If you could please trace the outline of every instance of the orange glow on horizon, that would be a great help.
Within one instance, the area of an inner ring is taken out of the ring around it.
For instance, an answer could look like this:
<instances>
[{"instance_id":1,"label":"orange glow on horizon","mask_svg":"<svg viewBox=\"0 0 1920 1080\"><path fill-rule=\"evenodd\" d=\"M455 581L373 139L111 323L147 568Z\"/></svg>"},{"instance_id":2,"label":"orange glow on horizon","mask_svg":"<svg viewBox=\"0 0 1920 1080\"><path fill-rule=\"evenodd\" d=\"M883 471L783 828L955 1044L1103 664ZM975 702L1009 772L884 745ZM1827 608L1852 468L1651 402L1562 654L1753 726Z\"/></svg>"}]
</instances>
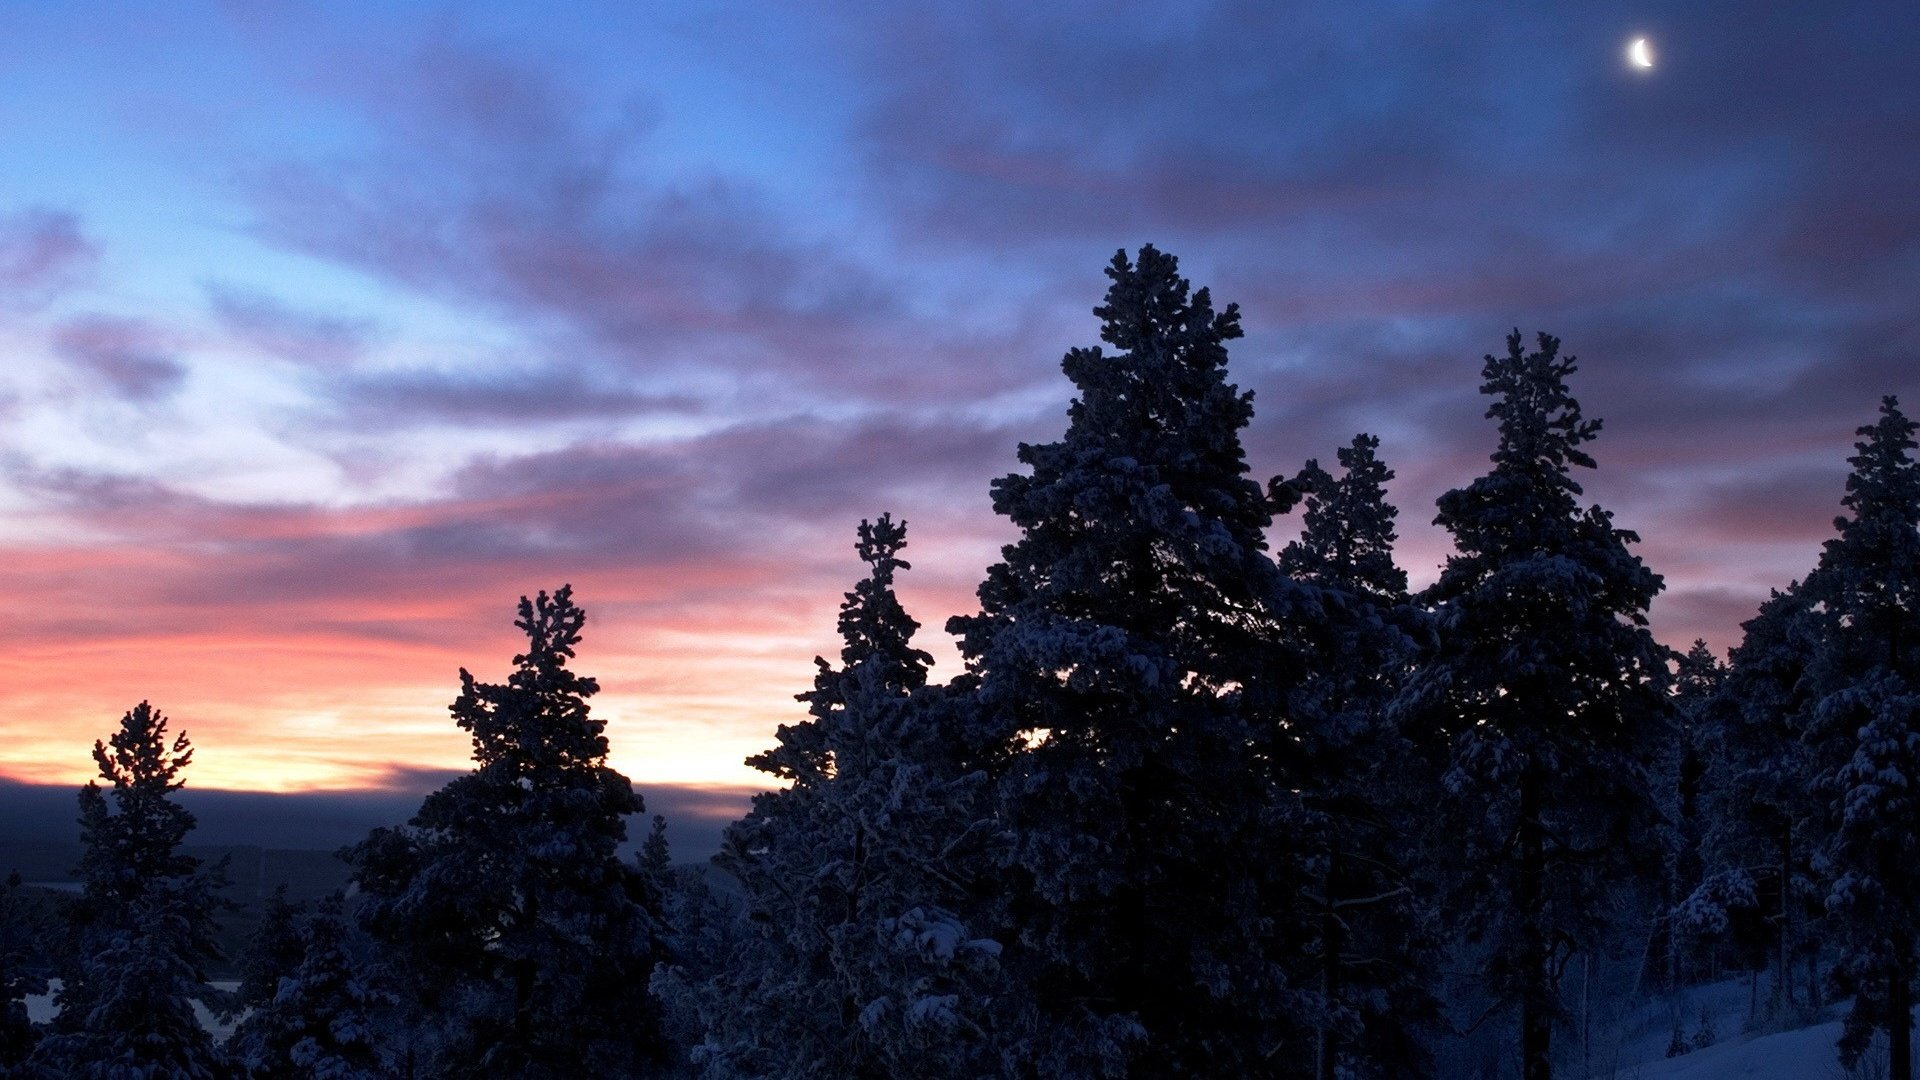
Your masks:
<instances>
[{"instance_id":1,"label":"orange glow on horizon","mask_svg":"<svg viewBox=\"0 0 1920 1080\"><path fill-rule=\"evenodd\" d=\"M601 682L595 712L607 720L612 764L636 782L760 790L772 782L743 761L771 745L776 727L804 715L793 695L811 686L815 654L837 654L836 607L859 569L850 552L818 568L735 556L686 560L672 567L591 567L532 581L520 565L423 567L404 582L315 583L310 595L255 593L234 583L262 570L245 557L211 561L198 552L100 544L69 548L33 547L6 551L7 580L20 611L56 611L110 583L111 602L53 625L1 627L0 707L11 736L0 748L0 775L17 781L78 786L94 776L90 750L137 701L151 701L195 742L191 787L292 793L386 788L397 769L467 769L470 743L447 715L463 665L482 680L504 679L521 639L511 624L518 595L570 581L590 620L576 668ZM940 629L946 611L970 606L971 582L931 576L903 583L901 595L926 625L920 640L951 670L953 649Z\"/></svg>"}]
</instances>

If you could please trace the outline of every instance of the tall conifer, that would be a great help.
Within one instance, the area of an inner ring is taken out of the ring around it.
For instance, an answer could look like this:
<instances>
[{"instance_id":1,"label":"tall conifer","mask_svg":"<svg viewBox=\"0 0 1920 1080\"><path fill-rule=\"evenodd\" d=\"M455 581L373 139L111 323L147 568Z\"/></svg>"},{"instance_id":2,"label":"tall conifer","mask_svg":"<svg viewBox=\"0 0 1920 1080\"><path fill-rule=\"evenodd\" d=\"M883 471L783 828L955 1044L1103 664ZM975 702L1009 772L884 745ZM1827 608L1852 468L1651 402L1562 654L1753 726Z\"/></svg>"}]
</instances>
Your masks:
<instances>
[{"instance_id":1,"label":"tall conifer","mask_svg":"<svg viewBox=\"0 0 1920 1080\"><path fill-rule=\"evenodd\" d=\"M1822 640L1813 680L1820 694L1812 724L1822 794L1833 801L1825 857L1832 878L1827 902L1840 927L1837 979L1855 1001L1840 1048L1851 1065L1876 1029L1889 1034L1891 1080L1911 1080L1913 987L1920 965L1916 939L1920 918L1920 722L1920 463L1914 459L1916 425L1887 397L1877 423L1861 428L1843 502L1849 513L1834 520L1838 535L1828 542L1807 587L1821 607Z\"/></svg>"},{"instance_id":2,"label":"tall conifer","mask_svg":"<svg viewBox=\"0 0 1920 1080\"><path fill-rule=\"evenodd\" d=\"M627 816L644 810L628 779L609 765L605 723L588 708L598 683L570 669L586 617L565 588L521 602L516 625L529 639L505 684L481 683L464 669L451 715L472 738L475 768L427 797L408 827L379 830L345 853L360 892L360 916L406 988L415 1038L398 1052L411 1056L416 1074L435 1076L503 1075L558 1078L643 1075L666 1055L647 979L661 957L660 890L638 862L620 857Z\"/></svg>"},{"instance_id":3,"label":"tall conifer","mask_svg":"<svg viewBox=\"0 0 1920 1080\"><path fill-rule=\"evenodd\" d=\"M1452 742L1445 780L1465 857L1455 916L1486 951L1488 980L1496 995L1518 1006L1524 1080L1550 1080L1552 1027L1561 1013L1559 977L1571 954L1593 948L1606 921L1608 888L1624 878L1635 832L1654 820L1646 773L1667 714L1668 653L1647 630L1646 611L1662 583L1628 548L1638 537L1615 526L1606 510L1584 505L1572 470L1596 465L1582 447L1598 434L1600 421L1586 419L1565 383L1576 367L1548 334L1529 352L1516 329L1503 356L1486 356L1482 386L1500 434L1491 472L1440 497L1437 523L1449 530L1457 549L1422 600L1435 611L1438 648L1409 681L1409 698Z\"/></svg>"},{"instance_id":4,"label":"tall conifer","mask_svg":"<svg viewBox=\"0 0 1920 1080\"><path fill-rule=\"evenodd\" d=\"M194 816L174 800L194 750L184 731L169 739L167 718L144 701L123 716L118 730L94 747L93 756L106 787L91 781L80 793L82 895L75 906L74 955L63 971L52 1034L41 1043L34 1059L56 1075L103 1080L137 1076L151 1080L214 1080L227 1075L227 1062L193 1011L196 1000L218 1006L220 996L207 982L207 965L220 958L213 921L222 873L179 851L195 824Z\"/></svg>"},{"instance_id":5,"label":"tall conifer","mask_svg":"<svg viewBox=\"0 0 1920 1080\"><path fill-rule=\"evenodd\" d=\"M1377 455L1379 439L1362 433L1338 451L1338 477L1310 461L1293 483L1305 495L1302 533L1279 553L1282 569L1321 590L1327 625L1318 638L1310 675L1298 691L1291 711L1309 762L1302 787L1312 818L1311 894L1316 911L1319 985L1327 1010L1316 1036L1316 1075L1323 1080L1422 1076L1431 1069L1423 1038L1438 1022L1432 987L1438 952L1432 897L1419 872L1427 830L1421 827L1437 793L1438 769L1390 706L1413 662L1420 621L1409 606L1406 574L1394 562L1396 508L1385 497L1393 473Z\"/></svg>"},{"instance_id":6,"label":"tall conifer","mask_svg":"<svg viewBox=\"0 0 1920 1080\"><path fill-rule=\"evenodd\" d=\"M992 1074L997 1068L986 1032L986 989L1000 946L970 933L961 918L980 893L978 852L990 832L982 824L981 778L956 754L955 711L926 679L931 657L911 643L918 626L894 596L895 574L904 569L905 524L886 516L860 523L856 551L870 569L846 596L838 619L842 642L839 667L818 658L814 689L797 697L808 705L808 719L779 727L777 746L748 760L789 786L756 796L751 813L728 830L715 864L741 884L744 919L725 921L706 971L694 965L659 979L665 997L692 1009L703 1032L695 1057L706 1076L895 1080Z\"/></svg>"},{"instance_id":7,"label":"tall conifer","mask_svg":"<svg viewBox=\"0 0 1920 1080\"><path fill-rule=\"evenodd\" d=\"M1191 290L1172 257L1145 246L1135 262L1119 252L1106 272L1112 283L1100 308L1101 339L1116 350L1073 348L1062 363L1077 392L1062 439L1018 448L1025 471L993 481L993 507L1021 531L979 588L980 614L951 620L978 686L973 705L1012 751L998 782L1002 821L1015 840L1003 868L1017 934L1005 957L1012 992L1024 1000L1014 1052L1030 1076L1269 1076L1296 1069L1319 999L1303 982L1300 857L1286 852L1302 816L1289 784L1300 751L1283 724L1287 691L1299 681L1300 657L1283 644L1296 595L1264 549L1273 504L1248 474L1239 434L1252 416L1251 397L1226 381L1227 342L1242 335L1236 306L1216 310L1207 289Z\"/></svg>"},{"instance_id":8,"label":"tall conifer","mask_svg":"<svg viewBox=\"0 0 1920 1080\"><path fill-rule=\"evenodd\" d=\"M1731 651L1728 668L1695 722L1704 768L1700 800L1702 879L1683 906L1683 926L1733 946L1741 961L1752 964L1756 972L1750 1011L1759 1011L1757 971L1771 962L1777 971L1773 984L1775 1006L1793 1005L1792 959L1808 939L1804 926L1812 899L1810 859L1823 832L1821 800L1814 792L1814 744L1807 738L1812 687L1809 675L1818 644L1817 613L1802 582L1793 582L1783 591L1775 591L1743 628L1742 642Z\"/></svg>"}]
</instances>

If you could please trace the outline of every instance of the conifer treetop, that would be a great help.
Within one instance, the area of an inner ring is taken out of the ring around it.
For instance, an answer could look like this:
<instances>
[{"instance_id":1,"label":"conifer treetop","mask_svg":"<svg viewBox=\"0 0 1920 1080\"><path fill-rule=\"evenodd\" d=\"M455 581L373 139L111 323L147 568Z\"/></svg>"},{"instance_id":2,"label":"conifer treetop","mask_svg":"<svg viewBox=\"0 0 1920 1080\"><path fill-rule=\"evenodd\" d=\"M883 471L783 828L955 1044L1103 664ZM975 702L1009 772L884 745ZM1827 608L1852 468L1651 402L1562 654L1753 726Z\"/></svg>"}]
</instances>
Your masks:
<instances>
[{"instance_id":1,"label":"conifer treetop","mask_svg":"<svg viewBox=\"0 0 1920 1080\"><path fill-rule=\"evenodd\" d=\"M1825 544L1817 584L1833 599L1844 597L1844 605L1852 615L1885 618L1897 611L1911 612L1920 607L1920 461L1914 460L1916 424L1901 411L1896 398L1888 396L1882 399L1879 421L1857 429L1856 453L1848 460L1852 466L1842 503L1852 514L1835 517L1836 536Z\"/></svg>"},{"instance_id":2,"label":"conifer treetop","mask_svg":"<svg viewBox=\"0 0 1920 1080\"><path fill-rule=\"evenodd\" d=\"M844 668L879 658L885 661L890 680L897 679L904 691L925 684L926 670L932 661L930 654L911 646L911 639L921 625L904 610L893 590L896 572L911 569L911 564L898 556L906 545L906 521L894 521L890 514L882 513L877 520L859 522L855 548L860 558L870 567L870 575L855 584L842 603L837 626L843 638L841 657Z\"/></svg>"},{"instance_id":3,"label":"conifer treetop","mask_svg":"<svg viewBox=\"0 0 1920 1080\"><path fill-rule=\"evenodd\" d=\"M907 613L893 591L896 572L912 568L900 555L906 544L906 524L883 512L877 519L860 521L854 549L870 571L844 595L837 626L842 639L841 667L836 669L826 658L816 656L814 688L794 696L808 705L809 720L778 726L778 745L748 758L746 764L786 780L810 783L824 779L830 771L847 763L835 759L853 741L859 741L859 733L845 730L835 717L857 691L894 698L907 696L925 686L932 655L911 645L920 624Z\"/></svg>"},{"instance_id":4,"label":"conifer treetop","mask_svg":"<svg viewBox=\"0 0 1920 1080\"><path fill-rule=\"evenodd\" d=\"M1916 424L1900 409L1897 397L1889 395L1882 398L1879 421L1856 429L1856 453L1848 460L1853 469L1847 480L1843 505L1859 514L1872 509L1901 510L1906 521L1915 521L1920 509L1909 499L1900 498L1920 487L1920 466L1911 454L1919 445L1915 441ZM1838 516L1834 524L1843 534L1858 523Z\"/></svg>"},{"instance_id":5,"label":"conifer treetop","mask_svg":"<svg viewBox=\"0 0 1920 1080\"><path fill-rule=\"evenodd\" d=\"M1073 669L1079 683L1190 685L1212 693L1245 682L1242 661L1255 650L1286 584L1265 552L1275 502L1249 474L1240 435L1252 416L1252 396L1227 381L1225 343L1241 335L1237 306L1216 312L1208 289L1191 289L1174 258L1147 245L1132 262L1120 251L1109 265L1100 337L1118 353L1096 346L1071 349L1061 364L1077 390L1064 436L1053 442L1020 445L1017 457L1032 470L998 477L991 483L994 509L1022 531L978 589L982 613L949 620L972 669L986 675L988 696L1013 690L1002 674ZM1069 663L1055 652L1088 647L1100 655Z\"/></svg>"},{"instance_id":6,"label":"conifer treetop","mask_svg":"<svg viewBox=\"0 0 1920 1080\"><path fill-rule=\"evenodd\" d=\"M168 719L159 711L144 700L123 716L120 728L104 741L96 741L92 753L101 775L118 793L167 793L185 786L181 774L192 761L193 748L187 733L180 732L168 743Z\"/></svg>"},{"instance_id":7,"label":"conifer treetop","mask_svg":"<svg viewBox=\"0 0 1920 1080\"><path fill-rule=\"evenodd\" d=\"M1529 354L1523 347L1522 333L1516 328L1508 335L1506 356L1485 355L1481 392L1494 397L1485 415L1499 421L1500 443L1492 459L1502 469L1526 471L1546 470L1565 476L1573 467L1596 468L1595 460L1577 448L1597 437L1603 422L1585 419L1565 380L1578 369L1575 356L1560 357L1560 339L1543 332L1537 334L1537 349ZM1567 478L1566 490L1576 495L1581 493L1580 485Z\"/></svg>"},{"instance_id":8,"label":"conifer treetop","mask_svg":"<svg viewBox=\"0 0 1920 1080\"><path fill-rule=\"evenodd\" d=\"M1069 406L1069 428L1061 442L1019 447L1019 459L1036 470L1033 476L1010 475L994 481L995 509L1028 530L1059 516L1060 484L1083 486L1092 479L1086 472L1098 464L1138 471L1138 482L1160 481L1193 512L1228 524L1236 542L1264 548L1261 531L1271 520L1266 499L1249 478L1238 434L1252 418L1252 395L1226 382L1227 341L1242 337L1237 304L1216 313L1208 288L1193 289L1178 273L1178 260L1147 245L1134 263L1120 250L1105 271L1111 282L1104 303L1093 310L1102 321L1100 339L1122 351L1112 355L1098 346L1073 348L1063 358L1062 369L1080 393Z\"/></svg>"},{"instance_id":9,"label":"conifer treetop","mask_svg":"<svg viewBox=\"0 0 1920 1080\"><path fill-rule=\"evenodd\" d=\"M1385 486L1395 475L1377 455L1379 438L1362 432L1336 452L1342 475L1335 477L1310 459L1290 485L1305 498L1302 535L1281 551L1281 567L1296 576L1360 593L1379 603L1392 603L1406 598L1407 575L1393 560L1393 547L1398 538L1395 523L1399 511L1386 498Z\"/></svg>"},{"instance_id":10,"label":"conifer treetop","mask_svg":"<svg viewBox=\"0 0 1920 1080\"><path fill-rule=\"evenodd\" d=\"M168 719L145 700L123 715L119 728L104 741L96 741L92 754L101 775L80 790L82 836L88 840L81 870L92 898L130 901L152 882L191 873L199 861L177 851L197 823L193 814L168 796L184 786L183 772L191 762L194 748L184 730L169 739ZM113 812L108 809L107 793L112 793Z\"/></svg>"},{"instance_id":11,"label":"conifer treetop","mask_svg":"<svg viewBox=\"0 0 1920 1080\"><path fill-rule=\"evenodd\" d=\"M503 770L514 776L549 777L572 770L600 768L609 754L604 721L592 715L586 700L599 691L597 680L577 674L566 665L573 657L587 616L573 601L570 584L555 591L520 600L515 626L528 636L528 649L514 657L514 669L504 686L478 682L465 667L460 670L462 692L449 708L457 724L472 735L475 762L481 771Z\"/></svg>"}]
</instances>

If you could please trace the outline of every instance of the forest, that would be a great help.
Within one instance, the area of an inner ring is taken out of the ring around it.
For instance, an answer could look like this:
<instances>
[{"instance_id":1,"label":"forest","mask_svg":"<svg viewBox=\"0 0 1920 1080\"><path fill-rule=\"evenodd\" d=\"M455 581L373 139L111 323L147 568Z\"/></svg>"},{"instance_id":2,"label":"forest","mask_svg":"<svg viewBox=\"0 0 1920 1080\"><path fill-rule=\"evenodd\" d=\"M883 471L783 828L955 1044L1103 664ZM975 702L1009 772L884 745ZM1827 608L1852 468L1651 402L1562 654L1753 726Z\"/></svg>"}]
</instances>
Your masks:
<instances>
[{"instance_id":1,"label":"forest","mask_svg":"<svg viewBox=\"0 0 1920 1080\"><path fill-rule=\"evenodd\" d=\"M1592 1041L1594 1002L1651 1003L1731 981L1753 1030L1785 1030L1840 1016L1832 1063L1910 1080L1920 897L1920 567L1920 479L1915 426L1892 397L1866 403L1831 538L1800 580L1779 583L1728 656L1656 641L1647 618L1663 582L1580 481L1603 461L1602 425L1575 398L1576 360L1553 335L1512 333L1484 359L1488 463L1433 508L1454 549L1430 587L1410 591L1380 438L1366 432L1287 477L1253 477L1240 440L1255 407L1227 371L1241 319L1151 246L1113 257L1095 344L1064 355L1074 395L1057 440L1018 446L1019 469L992 482L991 509L1018 531L978 587L978 612L949 620L965 669L941 683L894 586L907 573L908 525L884 510L856 525L840 640L751 764L769 779L710 862L677 864L592 712L590 598L563 586L518 602L525 645L499 683L462 670L449 716L472 740L472 768L425 799L414 818L341 850L350 885L313 904L274 903L241 951L222 945L224 865L183 852L196 822L178 800L195 748L158 707L138 702L92 748L100 778L79 791L80 891L49 901L13 877L0 891L0 1077L163 1080L525 1078L1260 1078L1310 1080L1614 1076ZM1663 1039L1678 1057L1732 1034L1676 1009ZM1298 538L1271 545L1276 521L1292 517ZM221 963L241 973L232 990L210 981Z\"/></svg>"}]
</instances>

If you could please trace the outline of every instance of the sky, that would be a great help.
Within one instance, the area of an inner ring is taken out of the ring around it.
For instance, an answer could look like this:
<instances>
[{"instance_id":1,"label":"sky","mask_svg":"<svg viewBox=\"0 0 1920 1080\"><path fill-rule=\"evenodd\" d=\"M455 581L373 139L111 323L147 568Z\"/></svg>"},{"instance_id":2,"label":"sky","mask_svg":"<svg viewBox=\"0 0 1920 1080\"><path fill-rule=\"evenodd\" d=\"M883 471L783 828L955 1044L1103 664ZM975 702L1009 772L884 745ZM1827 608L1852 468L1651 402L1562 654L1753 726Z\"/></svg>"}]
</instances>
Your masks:
<instances>
[{"instance_id":1,"label":"sky","mask_svg":"<svg viewBox=\"0 0 1920 1080\"><path fill-rule=\"evenodd\" d=\"M1886 393L1920 402L1919 6L1901 3L935 3L0 3L0 774L7 783L76 784L90 776L89 745L149 698L195 739L195 787L288 792L395 791L463 765L469 744L447 715L462 666L495 681L509 669L517 597L570 582L590 621L577 667L600 680L615 765L674 805L725 805L764 779L742 763L794 719L857 563L854 525L885 510L910 522L902 596L946 676L957 662L944 631L1010 534L988 497L1021 442L1057 437L1073 393L1058 364L1067 348L1094 343L1107 260L1151 242L1245 315L1230 377L1256 394L1247 450L1256 477L1290 474L1365 430L1380 435L1414 583L1430 582L1447 551L1433 499L1483 471L1494 439L1477 372L1511 327L1554 332L1582 362L1572 388L1604 426L1587 485L1667 584L1651 615L1664 642L1728 647L1766 593L1810 569L1839 508L1850 445ZM1637 70L1625 50L1643 35L1657 64Z\"/></svg>"}]
</instances>

